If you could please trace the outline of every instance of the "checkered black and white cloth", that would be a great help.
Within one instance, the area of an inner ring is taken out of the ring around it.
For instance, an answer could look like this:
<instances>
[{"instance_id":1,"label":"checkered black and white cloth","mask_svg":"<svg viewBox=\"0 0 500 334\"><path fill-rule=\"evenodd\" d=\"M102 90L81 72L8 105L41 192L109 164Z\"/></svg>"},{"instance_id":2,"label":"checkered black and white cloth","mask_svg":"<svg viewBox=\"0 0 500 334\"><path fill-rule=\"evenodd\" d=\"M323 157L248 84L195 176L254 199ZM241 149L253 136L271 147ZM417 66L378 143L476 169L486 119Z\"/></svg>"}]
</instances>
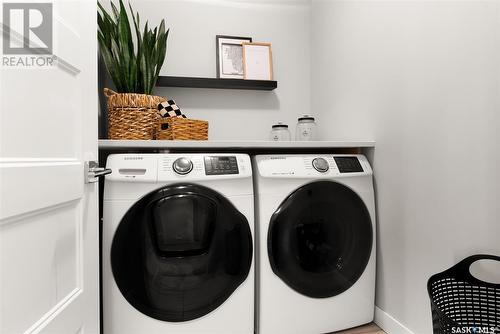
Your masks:
<instances>
[{"instance_id":1,"label":"checkered black and white cloth","mask_svg":"<svg viewBox=\"0 0 500 334\"><path fill-rule=\"evenodd\" d=\"M163 102L158 105L158 110L161 116L164 117L179 117L186 118L186 116L182 113L180 109L176 104L174 100L169 100L164 102Z\"/></svg>"}]
</instances>

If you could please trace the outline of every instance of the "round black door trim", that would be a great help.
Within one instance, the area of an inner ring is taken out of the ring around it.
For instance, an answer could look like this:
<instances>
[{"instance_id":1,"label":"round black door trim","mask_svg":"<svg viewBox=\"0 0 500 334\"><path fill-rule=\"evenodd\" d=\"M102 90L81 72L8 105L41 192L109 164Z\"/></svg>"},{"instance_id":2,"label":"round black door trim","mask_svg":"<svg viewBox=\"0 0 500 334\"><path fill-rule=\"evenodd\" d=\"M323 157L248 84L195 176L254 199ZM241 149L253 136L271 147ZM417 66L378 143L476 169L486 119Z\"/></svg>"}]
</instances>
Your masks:
<instances>
[{"instance_id":1,"label":"round black door trim","mask_svg":"<svg viewBox=\"0 0 500 334\"><path fill-rule=\"evenodd\" d=\"M326 298L335 296L349 289L362 275L370 258L373 242L373 228L369 212L361 198L349 187L333 181L317 181L305 185L297 189L282 202L270 219L267 243L269 261L273 272L292 289L303 295L314 298Z\"/></svg>"},{"instance_id":2,"label":"round black door trim","mask_svg":"<svg viewBox=\"0 0 500 334\"><path fill-rule=\"evenodd\" d=\"M116 230L112 240L110 259L113 276L120 291L129 304L142 313L155 319L171 322L181 322L195 319L210 313L224 303L231 295L247 278L252 264L253 246L250 226L244 215L236 209L228 199L212 189L192 184L176 184L158 189L144 196L127 211Z\"/></svg>"}]
</instances>

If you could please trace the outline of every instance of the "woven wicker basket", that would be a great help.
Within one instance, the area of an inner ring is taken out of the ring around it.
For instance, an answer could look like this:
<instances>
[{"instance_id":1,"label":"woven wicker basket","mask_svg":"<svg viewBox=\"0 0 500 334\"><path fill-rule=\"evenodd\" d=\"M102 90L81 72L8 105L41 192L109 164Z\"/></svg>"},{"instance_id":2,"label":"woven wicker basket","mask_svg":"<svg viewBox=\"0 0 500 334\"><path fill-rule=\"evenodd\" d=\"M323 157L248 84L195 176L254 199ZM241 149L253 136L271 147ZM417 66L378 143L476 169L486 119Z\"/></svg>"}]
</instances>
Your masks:
<instances>
[{"instance_id":1,"label":"woven wicker basket","mask_svg":"<svg viewBox=\"0 0 500 334\"><path fill-rule=\"evenodd\" d=\"M157 108L159 103L166 101L166 99L158 96L130 93L117 93L105 87L104 94L108 99L108 139L115 139L140 140L150 140L155 138L155 132L158 121L161 117L158 112Z\"/></svg>"},{"instance_id":2,"label":"woven wicker basket","mask_svg":"<svg viewBox=\"0 0 500 334\"><path fill-rule=\"evenodd\" d=\"M206 121L183 118L167 117L168 118L163 118L158 121L157 129L156 133L157 133L156 139L163 140L208 140L208 122Z\"/></svg>"}]
</instances>

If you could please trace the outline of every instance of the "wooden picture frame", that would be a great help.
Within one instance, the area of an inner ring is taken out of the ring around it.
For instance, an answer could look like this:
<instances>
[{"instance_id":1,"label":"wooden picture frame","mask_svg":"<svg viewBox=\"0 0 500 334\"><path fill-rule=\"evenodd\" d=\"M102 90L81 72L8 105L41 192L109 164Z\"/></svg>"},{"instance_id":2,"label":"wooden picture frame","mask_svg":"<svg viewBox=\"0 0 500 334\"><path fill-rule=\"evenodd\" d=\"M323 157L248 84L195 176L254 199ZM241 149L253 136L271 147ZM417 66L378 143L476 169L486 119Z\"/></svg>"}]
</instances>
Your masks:
<instances>
[{"instance_id":1,"label":"wooden picture frame","mask_svg":"<svg viewBox=\"0 0 500 334\"><path fill-rule=\"evenodd\" d=\"M244 79L253 80L273 80L273 71L272 48L271 43L245 42L242 44L243 48L243 57Z\"/></svg>"},{"instance_id":2,"label":"wooden picture frame","mask_svg":"<svg viewBox=\"0 0 500 334\"><path fill-rule=\"evenodd\" d=\"M217 78L244 79L243 66L242 44L246 42L252 42L252 37L244 37L221 35L216 35L216 72Z\"/></svg>"}]
</instances>

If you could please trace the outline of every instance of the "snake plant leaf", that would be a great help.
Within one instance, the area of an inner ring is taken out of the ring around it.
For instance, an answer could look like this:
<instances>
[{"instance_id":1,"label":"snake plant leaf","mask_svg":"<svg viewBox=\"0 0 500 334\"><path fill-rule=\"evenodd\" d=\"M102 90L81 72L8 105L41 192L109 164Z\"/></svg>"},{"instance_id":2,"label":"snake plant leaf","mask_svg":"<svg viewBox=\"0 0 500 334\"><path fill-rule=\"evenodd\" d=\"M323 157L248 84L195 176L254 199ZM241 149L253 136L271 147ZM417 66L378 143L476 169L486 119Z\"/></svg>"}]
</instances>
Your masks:
<instances>
[{"instance_id":1,"label":"snake plant leaf","mask_svg":"<svg viewBox=\"0 0 500 334\"><path fill-rule=\"evenodd\" d=\"M157 57L157 64L154 82L156 83L157 80L160 73L161 68L162 68L164 60L166 56L166 51L167 47L166 42L168 34L168 30L167 33L162 36L158 43L158 48L159 46Z\"/></svg>"},{"instance_id":2,"label":"snake plant leaf","mask_svg":"<svg viewBox=\"0 0 500 334\"><path fill-rule=\"evenodd\" d=\"M106 41L106 37L110 35L108 33L104 34L102 31L101 27L104 27L104 23L101 15L99 13L98 15L98 25L100 28L98 31L98 36L101 36L102 41L100 40L99 39L99 43L104 43L107 45Z\"/></svg>"},{"instance_id":3,"label":"snake plant leaf","mask_svg":"<svg viewBox=\"0 0 500 334\"><path fill-rule=\"evenodd\" d=\"M118 55L120 59L122 76L125 85L128 89L132 89L133 85L129 79L129 72L131 60L131 53L133 53L131 42L132 38L131 33L130 26L127 15L122 2L120 0L120 14L118 22L118 45L119 53Z\"/></svg>"},{"instance_id":4,"label":"snake plant leaf","mask_svg":"<svg viewBox=\"0 0 500 334\"><path fill-rule=\"evenodd\" d=\"M154 79L155 83L157 79L165 58L166 54L166 49L167 47L166 43L168 36L169 31L168 29L165 33L165 22L163 19L160 24L160 28L159 29L157 47L156 64L155 81Z\"/></svg>"},{"instance_id":5,"label":"snake plant leaf","mask_svg":"<svg viewBox=\"0 0 500 334\"><path fill-rule=\"evenodd\" d=\"M100 29L98 33L102 34L103 38L102 42L106 44L109 48L111 44L110 39L111 41L111 36L110 31L111 29L108 23L99 12L98 19L98 25Z\"/></svg>"},{"instance_id":6,"label":"snake plant leaf","mask_svg":"<svg viewBox=\"0 0 500 334\"><path fill-rule=\"evenodd\" d=\"M138 86L137 77L138 73L137 68L137 62L135 58L133 62L131 62L130 73L129 77L131 90L135 92L138 91Z\"/></svg>"},{"instance_id":7,"label":"snake plant leaf","mask_svg":"<svg viewBox=\"0 0 500 334\"><path fill-rule=\"evenodd\" d=\"M126 10L122 0L120 0L120 25L119 25L126 36L127 40L127 44L129 45L129 49L133 50L133 44L131 31L130 24Z\"/></svg>"},{"instance_id":8,"label":"snake plant leaf","mask_svg":"<svg viewBox=\"0 0 500 334\"><path fill-rule=\"evenodd\" d=\"M119 79L119 87L121 87L122 91L126 91L127 89L126 76L124 72L124 66L122 62L121 56L119 47L115 40L112 40L111 43L111 50L110 50L113 57L115 63L115 67L117 70L117 76ZM119 89L118 86L117 84L117 88Z\"/></svg>"},{"instance_id":9,"label":"snake plant leaf","mask_svg":"<svg viewBox=\"0 0 500 334\"><path fill-rule=\"evenodd\" d=\"M115 20L118 20L120 16L120 14L117 8L113 2L109 2L111 3L111 6Z\"/></svg>"},{"instance_id":10,"label":"snake plant leaf","mask_svg":"<svg viewBox=\"0 0 500 334\"><path fill-rule=\"evenodd\" d=\"M98 2L98 7L100 11L101 11L103 16L105 17L109 16L109 15L105 9L99 1Z\"/></svg>"},{"instance_id":11,"label":"snake plant leaf","mask_svg":"<svg viewBox=\"0 0 500 334\"><path fill-rule=\"evenodd\" d=\"M98 9L98 10L103 13L104 16L106 12L107 14L107 12L100 2L101 1L97 1ZM101 14L99 12L97 13Z\"/></svg>"},{"instance_id":12,"label":"snake plant leaf","mask_svg":"<svg viewBox=\"0 0 500 334\"><path fill-rule=\"evenodd\" d=\"M113 58L113 57L109 49L105 46L101 45L99 49L104 61L110 75L117 89L118 90L122 89L120 79L116 66L117 65Z\"/></svg>"},{"instance_id":13,"label":"snake plant leaf","mask_svg":"<svg viewBox=\"0 0 500 334\"><path fill-rule=\"evenodd\" d=\"M148 50L145 58L146 60L146 73L145 71L146 79L146 87L145 87L147 91L152 92L153 87L152 87L151 83L153 74L153 69L151 68L155 65L152 61L153 54L154 50L154 44L155 42L153 38L151 30L149 31L148 40L148 46L147 50Z\"/></svg>"},{"instance_id":14,"label":"snake plant leaf","mask_svg":"<svg viewBox=\"0 0 500 334\"><path fill-rule=\"evenodd\" d=\"M158 32L158 36L165 34L165 22L166 21L162 20L159 27Z\"/></svg>"},{"instance_id":15,"label":"snake plant leaf","mask_svg":"<svg viewBox=\"0 0 500 334\"><path fill-rule=\"evenodd\" d=\"M137 29L138 41L139 43L142 42L142 37L140 33L140 18L139 13L136 14L137 26L138 26Z\"/></svg>"},{"instance_id":16,"label":"snake plant leaf","mask_svg":"<svg viewBox=\"0 0 500 334\"><path fill-rule=\"evenodd\" d=\"M147 20L144 28L143 37L143 42L145 38L147 38L149 30L148 27L148 22Z\"/></svg>"},{"instance_id":17,"label":"snake plant leaf","mask_svg":"<svg viewBox=\"0 0 500 334\"><path fill-rule=\"evenodd\" d=\"M145 93L148 93L148 89L147 72L147 64L145 54L144 56L144 52L140 60L140 68L142 75L142 88L143 88Z\"/></svg>"},{"instance_id":18,"label":"snake plant leaf","mask_svg":"<svg viewBox=\"0 0 500 334\"><path fill-rule=\"evenodd\" d=\"M129 6L130 12L132 16L135 30L137 41L138 46L137 48L139 52L141 46L142 40L140 30L140 20L139 13L136 13L135 17L134 14L134 13L130 3L129 2Z\"/></svg>"}]
</instances>

